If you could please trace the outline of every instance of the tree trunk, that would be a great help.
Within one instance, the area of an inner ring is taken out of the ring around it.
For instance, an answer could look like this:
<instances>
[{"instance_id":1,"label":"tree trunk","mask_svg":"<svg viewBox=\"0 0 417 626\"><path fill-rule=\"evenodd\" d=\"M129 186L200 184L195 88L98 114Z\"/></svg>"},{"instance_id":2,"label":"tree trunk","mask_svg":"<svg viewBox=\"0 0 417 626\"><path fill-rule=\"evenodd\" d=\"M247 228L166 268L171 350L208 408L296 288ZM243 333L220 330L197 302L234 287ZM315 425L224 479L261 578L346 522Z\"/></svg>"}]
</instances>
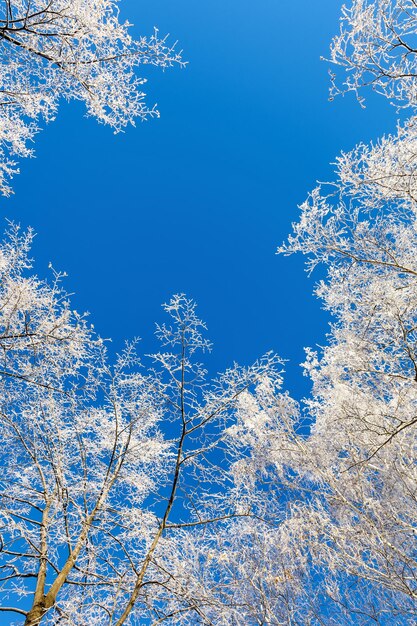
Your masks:
<instances>
[{"instance_id":1,"label":"tree trunk","mask_svg":"<svg viewBox=\"0 0 417 626\"><path fill-rule=\"evenodd\" d=\"M41 602L32 607L32 608L27 615L24 626L38 626L40 623L46 611L46 608L44 602Z\"/></svg>"}]
</instances>

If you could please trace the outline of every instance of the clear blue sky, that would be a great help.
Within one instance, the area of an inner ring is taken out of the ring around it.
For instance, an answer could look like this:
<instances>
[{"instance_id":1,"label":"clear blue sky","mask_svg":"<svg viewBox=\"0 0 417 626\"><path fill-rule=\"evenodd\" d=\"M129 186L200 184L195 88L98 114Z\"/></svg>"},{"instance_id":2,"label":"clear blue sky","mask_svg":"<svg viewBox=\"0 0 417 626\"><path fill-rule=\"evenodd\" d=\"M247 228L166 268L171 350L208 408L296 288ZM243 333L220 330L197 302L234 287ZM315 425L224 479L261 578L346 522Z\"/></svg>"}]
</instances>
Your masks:
<instances>
[{"instance_id":1,"label":"clear blue sky","mask_svg":"<svg viewBox=\"0 0 417 626\"><path fill-rule=\"evenodd\" d=\"M34 250L38 274L46 276L48 261L68 273L67 288L74 293L74 309L91 311L91 319L102 336L112 337L117 348L125 337L143 336L144 351L149 351L153 322L161 318L160 304L176 292L184 292L198 301L200 315L207 321L215 349L209 368L219 370L236 360L244 365L271 348L288 360L287 387L298 397L309 388L297 365L303 360L303 347L325 342L327 318L312 295L313 281L303 273L303 259L275 257L276 246L287 237L298 206L317 179L330 179L334 157L360 140L367 141L395 128L394 111L381 99L371 98L365 111L351 97L328 102L328 65L320 60L338 26L340 3L334 0L268 0L152 1L121 0L122 15L134 23L134 33L150 33L154 25L180 42L189 63L187 69L150 73L149 102L158 102L162 119L130 128L121 136L85 117L81 104L63 104L57 120L37 136L36 159L22 162L20 175L15 180L15 197L1 200L3 216L35 228L38 234Z\"/></svg>"}]
</instances>

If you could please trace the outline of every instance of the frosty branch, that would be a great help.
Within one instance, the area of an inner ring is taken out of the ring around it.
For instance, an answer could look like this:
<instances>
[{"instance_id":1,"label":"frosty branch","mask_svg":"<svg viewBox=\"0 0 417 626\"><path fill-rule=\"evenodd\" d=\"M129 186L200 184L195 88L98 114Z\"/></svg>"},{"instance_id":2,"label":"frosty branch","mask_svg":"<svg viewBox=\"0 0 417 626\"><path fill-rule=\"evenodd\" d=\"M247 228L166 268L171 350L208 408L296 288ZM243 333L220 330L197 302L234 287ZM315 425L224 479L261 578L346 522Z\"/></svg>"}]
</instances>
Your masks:
<instances>
[{"instance_id":1,"label":"frosty branch","mask_svg":"<svg viewBox=\"0 0 417 626\"><path fill-rule=\"evenodd\" d=\"M181 63L181 54L159 37L157 29L150 37L143 36L134 42L129 32L130 24L119 22L117 4L114 0L4 0L0 7L0 44L1 48L0 93L0 191L7 196L11 192L10 179L16 171L16 158L33 155L31 144L40 123L50 121L56 116L59 103L62 99L84 101L89 115L110 126L116 133L139 118L143 120L158 115L158 110L146 106L143 88L146 79L137 75L137 66L154 66L165 68Z\"/></svg>"}]
</instances>

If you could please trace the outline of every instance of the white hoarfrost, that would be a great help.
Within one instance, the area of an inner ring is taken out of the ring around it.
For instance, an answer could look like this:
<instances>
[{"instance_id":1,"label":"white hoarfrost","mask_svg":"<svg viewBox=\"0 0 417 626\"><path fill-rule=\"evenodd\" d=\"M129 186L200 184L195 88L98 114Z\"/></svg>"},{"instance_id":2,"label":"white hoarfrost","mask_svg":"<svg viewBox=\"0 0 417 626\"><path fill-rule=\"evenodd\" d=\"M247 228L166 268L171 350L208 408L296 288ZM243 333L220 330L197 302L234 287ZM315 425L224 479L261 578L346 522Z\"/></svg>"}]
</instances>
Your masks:
<instances>
[{"instance_id":1,"label":"white hoarfrost","mask_svg":"<svg viewBox=\"0 0 417 626\"><path fill-rule=\"evenodd\" d=\"M359 92L367 84L414 112L409 121L400 123L396 134L339 156L335 182L318 186L301 207L301 217L282 253L300 252L308 256L308 268L325 267L316 291L333 318L325 348L307 351L305 370L314 386L302 409L282 390L281 361L270 353L249 368L234 366L211 382L199 358L210 347L192 301L177 295L164 307L171 321L156 328L162 349L140 364L133 343L111 364L103 342L93 333L85 318L72 311L57 274L50 285L31 275L27 258L30 236L12 230L0 250L0 415L2 476L0 482L0 580L3 592L0 610L25 624L183 626L414 626L417 622L417 255L415 50L417 3L413 0L355 0L343 10L341 32L332 45L333 60L349 69L345 88Z\"/></svg>"},{"instance_id":2,"label":"white hoarfrost","mask_svg":"<svg viewBox=\"0 0 417 626\"><path fill-rule=\"evenodd\" d=\"M7 196L11 192L10 179L16 171L16 159L33 155L32 141L41 123L54 120L61 99L84 101L89 115L110 126L117 132L137 120L159 115L156 108L147 106L143 89L145 78L138 75L137 67L147 65L165 68L181 62L181 55L160 38L156 29L149 37L142 36L137 40L132 39L128 23L119 21L118 3L114 0L4 0L0 7L0 191Z\"/></svg>"}]
</instances>

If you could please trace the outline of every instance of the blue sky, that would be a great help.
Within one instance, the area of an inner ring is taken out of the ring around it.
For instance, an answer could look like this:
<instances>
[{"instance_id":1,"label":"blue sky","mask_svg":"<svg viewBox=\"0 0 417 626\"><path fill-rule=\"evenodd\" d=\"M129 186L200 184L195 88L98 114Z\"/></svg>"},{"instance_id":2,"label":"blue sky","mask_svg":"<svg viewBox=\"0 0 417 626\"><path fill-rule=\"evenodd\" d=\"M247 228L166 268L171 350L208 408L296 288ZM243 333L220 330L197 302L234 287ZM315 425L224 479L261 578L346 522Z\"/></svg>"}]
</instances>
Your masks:
<instances>
[{"instance_id":1,"label":"blue sky","mask_svg":"<svg viewBox=\"0 0 417 626\"><path fill-rule=\"evenodd\" d=\"M178 40L189 64L185 70L150 71L147 89L149 103L158 102L162 118L130 129L119 135L85 117L83 107L77 103L63 104L57 120L37 136L36 159L22 161L20 175L15 180L15 197L1 200L4 217L34 227L38 234L34 248L37 273L46 276L48 262L70 274L65 284L73 296L74 309L91 311L91 319L102 336L111 337L117 349L125 337L143 336L143 351L151 350L153 322L161 319L160 304L179 291L197 299L200 316L206 319L215 350L209 364L212 371L223 369L235 360L245 365L271 348L288 360L287 388L298 398L309 389L298 365L303 359L303 346L323 344L328 321L312 293L314 281L304 274L302 258L276 257L275 249L287 235L297 215L297 207L317 180L332 178L332 162L340 150L352 148L359 140L367 141L395 128L395 113L384 100L372 97L363 111L351 96L328 102L328 64L320 60L338 26L340 4L334 0L279 0L212 0L208 2L155 0L146 2L121 0L121 14L134 24L133 33L150 33L154 25Z\"/></svg>"}]
</instances>

